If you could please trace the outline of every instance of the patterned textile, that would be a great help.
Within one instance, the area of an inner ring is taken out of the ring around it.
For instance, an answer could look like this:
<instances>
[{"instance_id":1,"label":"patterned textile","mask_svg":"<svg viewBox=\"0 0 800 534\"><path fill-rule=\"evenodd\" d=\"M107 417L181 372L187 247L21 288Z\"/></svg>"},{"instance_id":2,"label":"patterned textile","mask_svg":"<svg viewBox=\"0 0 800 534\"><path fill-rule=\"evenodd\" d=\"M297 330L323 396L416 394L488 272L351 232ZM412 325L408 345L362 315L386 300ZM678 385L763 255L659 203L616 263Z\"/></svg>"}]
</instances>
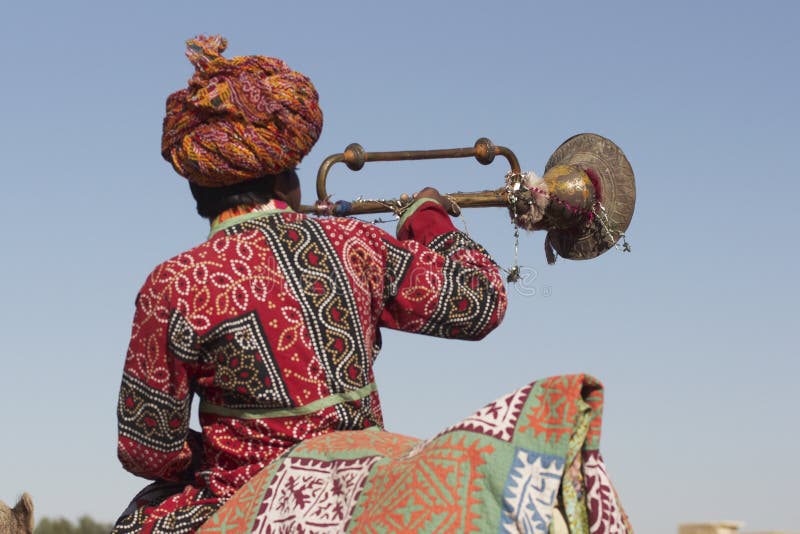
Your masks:
<instances>
[{"instance_id":1,"label":"patterned textile","mask_svg":"<svg viewBox=\"0 0 800 534\"><path fill-rule=\"evenodd\" d=\"M248 482L198 530L204 533L249 533L424 532L485 532L547 534L557 506L571 533L633 533L609 481L598 448L602 402L602 386L591 377L578 375L557 377L535 382L496 401L430 440L422 441L375 429L331 433L301 443Z\"/></svg>"},{"instance_id":2,"label":"patterned textile","mask_svg":"<svg viewBox=\"0 0 800 534\"><path fill-rule=\"evenodd\" d=\"M207 490L173 483L156 482L145 488L137 496L115 526L113 532L120 534L132 534L144 531L159 533L184 533L193 532L209 518L219 507L219 499ZM192 506L186 506L189 501Z\"/></svg>"},{"instance_id":3,"label":"patterned textile","mask_svg":"<svg viewBox=\"0 0 800 534\"><path fill-rule=\"evenodd\" d=\"M214 229L208 241L158 266L138 294L130 344L127 354L118 405L118 455L126 470L145 478L190 484L184 490L163 501L144 499L118 522L117 532L158 531L157 525L170 523L194 531L210 512L271 462L300 442L336 431L383 427L382 416L372 366L381 345L379 327L460 339L480 339L500 323L507 301L498 268L480 247L455 229L441 206L429 202L409 219L396 239L375 227L353 219L314 219L286 210L255 212L228 219ZM193 440L188 426L193 395L198 395L202 443Z\"/></svg>"},{"instance_id":4,"label":"patterned textile","mask_svg":"<svg viewBox=\"0 0 800 534\"><path fill-rule=\"evenodd\" d=\"M225 58L220 55L227 48L227 41L219 36L200 36L187 42L187 56L197 69L187 88L173 93L167 100L162 139L162 155L180 175L201 186L217 187L241 182L295 167L312 148L321 133L322 117L316 90L307 77L292 70L280 59L258 56Z\"/></svg>"}]
</instances>

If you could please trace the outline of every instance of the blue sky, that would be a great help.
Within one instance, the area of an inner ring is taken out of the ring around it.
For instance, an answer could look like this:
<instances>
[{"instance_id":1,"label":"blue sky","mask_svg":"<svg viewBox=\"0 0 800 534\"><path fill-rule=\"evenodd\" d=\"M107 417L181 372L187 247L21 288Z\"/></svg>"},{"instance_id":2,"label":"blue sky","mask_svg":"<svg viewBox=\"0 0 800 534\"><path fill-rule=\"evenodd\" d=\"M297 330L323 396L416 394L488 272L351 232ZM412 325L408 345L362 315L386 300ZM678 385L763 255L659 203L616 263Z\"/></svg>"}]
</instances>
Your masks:
<instances>
[{"instance_id":1,"label":"blue sky","mask_svg":"<svg viewBox=\"0 0 800 534\"><path fill-rule=\"evenodd\" d=\"M0 500L13 501L24 489L33 495L39 516L115 518L143 483L123 471L116 459L116 398L137 290L155 264L205 239L207 225L196 215L186 184L158 154L165 96L185 85L193 69L183 54L184 40L199 33L220 33L229 39L228 55L262 54L280 57L311 78L319 91L326 121L320 141L299 168L307 202L313 200L316 169L325 157L356 141L370 151L470 146L483 135L515 151L524 169L541 172L551 152L572 134L589 131L609 137L625 151L637 175L638 204L628 235L632 254L610 252L593 261L545 264L542 233L521 236L520 261L529 275L525 291L512 287L505 324L480 343L445 341L386 331L376 371L389 430L426 438L497 397L537 378L587 371L607 386L602 452L638 533L674 533L679 522L731 519L745 521L748 530L799 528L796 450L800 435L794 390L800 368L796 216L800 193L796 163L800 109L797 103L800 5L791 1L668 2L411 2L312 2L8 2L0 19L1 179L5 229L0 245L1 402L4 429L0 457ZM497 188L507 170L501 160L488 167L463 160L374 164L355 174L335 167L328 188L338 199L397 195L433 185L446 192ZM505 267L513 263L513 228L502 209L465 211L469 231Z\"/></svg>"}]
</instances>

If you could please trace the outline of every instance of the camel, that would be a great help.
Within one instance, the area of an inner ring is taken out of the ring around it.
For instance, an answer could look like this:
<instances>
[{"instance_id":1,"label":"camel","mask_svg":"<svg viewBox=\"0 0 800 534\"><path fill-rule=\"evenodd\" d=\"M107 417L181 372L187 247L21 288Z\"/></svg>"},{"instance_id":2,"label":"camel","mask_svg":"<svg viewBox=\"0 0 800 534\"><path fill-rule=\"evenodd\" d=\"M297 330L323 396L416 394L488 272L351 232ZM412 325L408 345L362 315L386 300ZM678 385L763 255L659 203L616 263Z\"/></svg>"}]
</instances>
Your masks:
<instances>
[{"instance_id":1,"label":"camel","mask_svg":"<svg viewBox=\"0 0 800 534\"><path fill-rule=\"evenodd\" d=\"M0 501L0 534L32 534L34 526L33 505L32 498L28 493L24 493L12 510L4 502Z\"/></svg>"}]
</instances>

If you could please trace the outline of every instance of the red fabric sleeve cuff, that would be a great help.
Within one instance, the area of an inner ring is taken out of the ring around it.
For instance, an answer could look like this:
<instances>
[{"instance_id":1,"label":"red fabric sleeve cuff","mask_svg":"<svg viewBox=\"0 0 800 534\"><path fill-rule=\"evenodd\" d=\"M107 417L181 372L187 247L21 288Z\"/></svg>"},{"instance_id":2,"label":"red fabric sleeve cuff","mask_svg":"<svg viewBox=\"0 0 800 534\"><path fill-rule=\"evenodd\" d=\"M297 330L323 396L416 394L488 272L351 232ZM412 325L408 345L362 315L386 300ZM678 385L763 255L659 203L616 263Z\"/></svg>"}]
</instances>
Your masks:
<instances>
[{"instance_id":1,"label":"red fabric sleeve cuff","mask_svg":"<svg viewBox=\"0 0 800 534\"><path fill-rule=\"evenodd\" d=\"M435 238L447 232L456 231L456 229L444 208L436 201L422 203L403 223L396 233L399 240L414 240L426 246Z\"/></svg>"}]
</instances>

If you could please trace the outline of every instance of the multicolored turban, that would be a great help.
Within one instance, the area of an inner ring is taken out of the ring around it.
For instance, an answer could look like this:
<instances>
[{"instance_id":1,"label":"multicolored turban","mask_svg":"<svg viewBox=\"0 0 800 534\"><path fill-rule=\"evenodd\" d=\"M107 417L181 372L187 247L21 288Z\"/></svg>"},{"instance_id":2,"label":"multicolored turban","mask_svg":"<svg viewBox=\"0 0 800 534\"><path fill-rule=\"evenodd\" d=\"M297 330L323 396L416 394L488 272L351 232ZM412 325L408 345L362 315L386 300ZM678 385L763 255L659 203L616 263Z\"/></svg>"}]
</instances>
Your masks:
<instances>
[{"instance_id":1,"label":"multicolored turban","mask_svg":"<svg viewBox=\"0 0 800 534\"><path fill-rule=\"evenodd\" d=\"M162 155L180 174L199 186L216 187L230 185L295 167L311 149L320 135L323 120L316 90L307 77L292 70L280 59L260 56L249 56L226 59L220 55L227 48L227 40L219 36L201 36L187 41L187 56L197 69L186 88L168 96L162 136Z\"/></svg>"}]
</instances>

